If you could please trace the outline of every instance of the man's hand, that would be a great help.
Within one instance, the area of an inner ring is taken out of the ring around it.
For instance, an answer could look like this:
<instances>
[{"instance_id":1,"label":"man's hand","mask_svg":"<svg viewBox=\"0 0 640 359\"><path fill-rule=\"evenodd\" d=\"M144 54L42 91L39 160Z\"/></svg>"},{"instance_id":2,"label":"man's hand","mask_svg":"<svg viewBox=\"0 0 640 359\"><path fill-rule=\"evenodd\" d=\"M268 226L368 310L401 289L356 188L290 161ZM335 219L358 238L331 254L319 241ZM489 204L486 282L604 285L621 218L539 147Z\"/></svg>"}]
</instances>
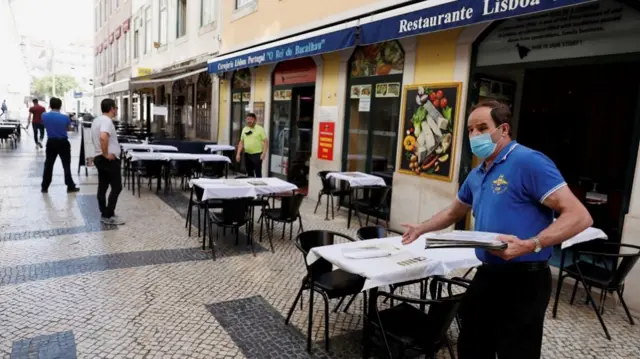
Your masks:
<instances>
[{"instance_id":1,"label":"man's hand","mask_svg":"<svg viewBox=\"0 0 640 359\"><path fill-rule=\"evenodd\" d=\"M402 244L406 245L411 243L415 241L422 233L421 232L420 225L418 224L402 224L403 227L407 229L405 233L403 234L402 239Z\"/></svg>"},{"instance_id":2,"label":"man's hand","mask_svg":"<svg viewBox=\"0 0 640 359\"><path fill-rule=\"evenodd\" d=\"M239 163L241 159L241 158L240 154L237 154L236 157L236 162L238 162Z\"/></svg>"},{"instance_id":3,"label":"man's hand","mask_svg":"<svg viewBox=\"0 0 640 359\"><path fill-rule=\"evenodd\" d=\"M114 154L112 153L108 153L110 154L107 154L106 158L111 161L115 160L116 158Z\"/></svg>"},{"instance_id":4,"label":"man's hand","mask_svg":"<svg viewBox=\"0 0 640 359\"><path fill-rule=\"evenodd\" d=\"M266 156L266 153L264 152L262 152L260 158L262 160L264 160Z\"/></svg>"},{"instance_id":5,"label":"man's hand","mask_svg":"<svg viewBox=\"0 0 640 359\"><path fill-rule=\"evenodd\" d=\"M535 243L531 240L522 240L515 236L509 235L499 235L496 239L505 243L509 246L504 251L491 251L490 253L501 258L506 260L510 260L517 257L528 254L533 252L535 248Z\"/></svg>"}]
</instances>

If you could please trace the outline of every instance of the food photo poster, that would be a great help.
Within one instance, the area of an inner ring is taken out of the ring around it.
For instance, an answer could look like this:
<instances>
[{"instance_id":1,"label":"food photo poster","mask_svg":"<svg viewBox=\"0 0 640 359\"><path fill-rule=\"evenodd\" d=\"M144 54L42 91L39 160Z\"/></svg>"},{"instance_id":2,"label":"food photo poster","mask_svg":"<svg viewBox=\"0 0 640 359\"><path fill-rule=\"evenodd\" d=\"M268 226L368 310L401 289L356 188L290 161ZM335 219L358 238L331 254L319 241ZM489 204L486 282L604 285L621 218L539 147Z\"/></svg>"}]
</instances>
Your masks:
<instances>
[{"instance_id":1,"label":"food photo poster","mask_svg":"<svg viewBox=\"0 0 640 359\"><path fill-rule=\"evenodd\" d=\"M453 162L454 158L455 137L461 90L461 83L435 83L429 84L408 85L404 87L404 92L402 113L403 117L400 148L398 152L400 157L400 165L399 172L448 182L452 181L454 168Z\"/></svg>"}]
</instances>

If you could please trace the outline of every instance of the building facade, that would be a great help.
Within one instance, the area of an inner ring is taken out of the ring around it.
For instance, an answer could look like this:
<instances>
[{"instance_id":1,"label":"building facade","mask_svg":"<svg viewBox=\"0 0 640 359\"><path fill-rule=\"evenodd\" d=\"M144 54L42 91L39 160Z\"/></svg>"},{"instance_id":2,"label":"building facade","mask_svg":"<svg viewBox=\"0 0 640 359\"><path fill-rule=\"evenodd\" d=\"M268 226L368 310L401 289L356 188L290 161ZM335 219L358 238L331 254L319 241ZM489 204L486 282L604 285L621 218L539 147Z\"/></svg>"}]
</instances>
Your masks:
<instances>
[{"instance_id":1,"label":"building facade","mask_svg":"<svg viewBox=\"0 0 640 359\"><path fill-rule=\"evenodd\" d=\"M635 2L608 0L596 1L578 0L498 2L461 0L453 2L344 1L302 2L290 1L236 0L222 3L220 54L209 60L209 71L219 82L217 105L218 142L236 145L247 112L255 112L269 135L270 150L262 173L287 179L308 190L313 197L321 188L318 171L357 171L378 174L393 188L389 204L391 227L423 221L453 202L461 184L478 161L471 155L465 123L471 106L486 98L508 102L514 112L513 135L519 143L543 152L555 161L577 197L583 201L609 240L640 245L640 191L637 187L637 154L640 138L637 77L640 60L640 10ZM630 273L624 296L633 309L640 312L640 266ZM509 179L501 177L492 182L496 195L507 192ZM595 88L616 88L616 95L599 102ZM472 215L455 228L473 229ZM606 121L607 136L602 137L602 118L612 118Z\"/></svg>"},{"instance_id":2,"label":"building facade","mask_svg":"<svg viewBox=\"0 0 640 359\"><path fill-rule=\"evenodd\" d=\"M220 0L199 0L195 1L177 0L143 1L133 1L133 34L131 86L133 97L133 122L145 126L158 138L200 140L208 141L217 138L217 127L212 121L212 115L215 111L212 99L217 96L217 84L213 83L212 77L207 71L207 60L218 53L220 42Z\"/></svg>"},{"instance_id":3,"label":"building facade","mask_svg":"<svg viewBox=\"0 0 640 359\"><path fill-rule=\"evenodd\" d=\"M94 0L94 82L94 113L100 114L100 102L105 98L111 98L115 99L120 109L119 116L121 121L128 121L131 115L130 81L131 69L131 26L132 0Z\"/></svg>"},{"instance_id":4,"label":"building facade","mask_svg":"<svg viewBox=\"0 0 640 359\"><path fill-rule=\"evenodd\" d=\"M28 69L23 46L16 24L11 5L9 0L0 0L0 40L3 45L3 69L12 69L9 71L4 71L0 77L0 101L6 100L6 103L9 110L8 116L17 119L25 116L26 112L25 97L29 95L31 80Z\"/></svg>"}]
</instances>

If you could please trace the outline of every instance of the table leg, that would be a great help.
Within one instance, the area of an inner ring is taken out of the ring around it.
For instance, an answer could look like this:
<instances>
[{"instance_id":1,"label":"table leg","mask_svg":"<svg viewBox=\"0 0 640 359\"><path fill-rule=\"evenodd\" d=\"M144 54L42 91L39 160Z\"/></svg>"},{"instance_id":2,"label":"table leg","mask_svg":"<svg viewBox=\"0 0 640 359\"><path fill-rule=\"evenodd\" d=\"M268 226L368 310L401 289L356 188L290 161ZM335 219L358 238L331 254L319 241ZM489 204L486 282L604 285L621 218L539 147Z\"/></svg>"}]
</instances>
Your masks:
<instances>
[{"instance_id":1,"label":"table leg","mask_svg":"<svg viewBox=\"0 0 640 359\"><path fill-rule=\"evenodd\" d=\"M350 228L351 219L352 217L352 194L353 192L350 188L349 192L348 205L348 221L347 228Z\"/></svg>"},{"instance_id":2,"label":"table leg","mask_svg":"<svg viewBox=\"0 0 640 359\"><path fill-rule=\"evenodd\" d=\"M557 308L561 290L562 288L562 274L564 266L565 256L566 252L561 247L561 257L559 270L559 274L557 284L555 299L552 313L552 317L556 319L557 312Z\"/></svg>"},{"instance_id":3,"label":"table leg","mask_svg":"<svg viewBox=\"0 0 640 359\"><path fill-rule=\"evenodd\" d=\"M373 327L371 322L372 318L372 313L376 313L376 308L378 291L377 287L369 289L368 301L366 311L363 315L364 316L363 323L363 336L364 334L363 343L363 358L367 359L371 357L372 348L372 343Z\"/></svg>"}]
</instances>

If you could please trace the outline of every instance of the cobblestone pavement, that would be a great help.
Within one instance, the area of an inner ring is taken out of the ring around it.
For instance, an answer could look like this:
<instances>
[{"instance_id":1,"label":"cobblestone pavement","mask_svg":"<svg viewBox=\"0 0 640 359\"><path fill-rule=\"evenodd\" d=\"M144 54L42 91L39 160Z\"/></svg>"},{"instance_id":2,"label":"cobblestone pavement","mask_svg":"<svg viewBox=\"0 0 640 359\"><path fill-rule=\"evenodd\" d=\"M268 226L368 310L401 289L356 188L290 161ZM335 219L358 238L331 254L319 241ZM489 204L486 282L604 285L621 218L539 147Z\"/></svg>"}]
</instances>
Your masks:
<instances>
[{"instance_id":1,"label":"cobblestone pavement","mask_svg":"<svg viewBox=\"0 0 640 359\"><path fill-rule=\"evenodd\" d=\"M0 146L0 358L336 358L360 358L361 326L361 300L356 300L348 313L330 313L331 353L323 350L323 306L317 302L314 320L314 351L309 355L304 349L307 324L306 310L295 309L291 326L284 326L284 318L298 290L304 271L302 256L287 238L281 239L282 226L277 226L274 238L275 254L270 252L267 242L257 243L255 257L243 241L236 247L232 238L220 241L217 261L212 261L210 251L201 251L196 229L189 238L184 223L187 194L176 191L165 195L143 188L141 199L125 189L120 198L118 212L128 223L118 228L102 227L99 222L95 197L97 178L94 170L76 175L80 138L72 136L72 150L76 156L72 164L74 176L81 189L80 193L68 195L65 190L61 166L58 161L48 195L39 192L44 154L25 136L17 151ZM607 341L594 314L586 305L581 291L578 302L571 307L565 292L560 302L558 319L548 318L545 329L544 358L640 358L640 329L628 323L620 306L610 305L603 315L614 340ZM314 199L303 202L304 229L326 228L354 235L354 230L347 230L344 212L331 221L324 221L324 213L313 214ZM457 330L452 328L451 337L456 340ZM438 357L449 358L443 350Z\"/></svg>"}]
</instances>

